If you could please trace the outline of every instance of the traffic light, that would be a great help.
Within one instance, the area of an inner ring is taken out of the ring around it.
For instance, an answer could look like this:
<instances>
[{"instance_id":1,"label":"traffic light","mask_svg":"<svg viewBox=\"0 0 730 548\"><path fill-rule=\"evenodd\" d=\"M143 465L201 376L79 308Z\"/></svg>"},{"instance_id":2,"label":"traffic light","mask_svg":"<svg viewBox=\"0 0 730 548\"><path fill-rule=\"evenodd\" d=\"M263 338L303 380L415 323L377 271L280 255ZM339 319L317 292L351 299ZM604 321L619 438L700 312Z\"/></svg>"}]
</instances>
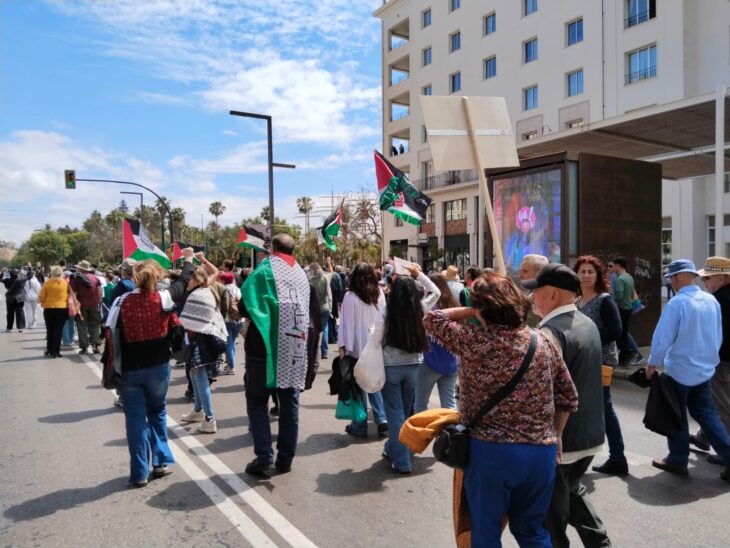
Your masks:
<instances>
[{"instance_id":1,"label":"traffic light","mask_svg":"<svg viewBox=\"0 0 730 548\"><path fill-rule=\"evenodd\" d=\"M64 175L65 173L65 189L76 189L76 183L75 170L65 170Z\"/></svg>"}]
</instances>

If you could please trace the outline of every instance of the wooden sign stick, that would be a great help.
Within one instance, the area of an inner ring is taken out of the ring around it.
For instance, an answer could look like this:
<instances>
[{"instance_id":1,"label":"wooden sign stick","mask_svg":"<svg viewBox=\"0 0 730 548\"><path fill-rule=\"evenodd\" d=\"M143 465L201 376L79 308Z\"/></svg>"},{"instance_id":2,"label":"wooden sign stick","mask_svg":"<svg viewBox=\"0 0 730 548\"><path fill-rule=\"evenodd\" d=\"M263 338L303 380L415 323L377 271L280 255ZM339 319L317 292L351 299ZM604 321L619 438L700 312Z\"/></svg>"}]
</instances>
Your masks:
<instances>
[{"instance_id":1,"label":"wooden sign stick","mask_svg":"<svg viewBox=\"0 0 730 548\"><path fill-rule=\"evenodd\" d=\"M497 260L497 270L501 273L507 275L501 242L497 230L495 218L485 174L482 166L483 164L477 143L468 97L462 97L462 102L466 119L468 132L472 147L473 155L477 170L484 198L484 205L493 242L493 252L496 256ZM484 236L480 235L480 238Z\"/></svg>"}]
</instances>

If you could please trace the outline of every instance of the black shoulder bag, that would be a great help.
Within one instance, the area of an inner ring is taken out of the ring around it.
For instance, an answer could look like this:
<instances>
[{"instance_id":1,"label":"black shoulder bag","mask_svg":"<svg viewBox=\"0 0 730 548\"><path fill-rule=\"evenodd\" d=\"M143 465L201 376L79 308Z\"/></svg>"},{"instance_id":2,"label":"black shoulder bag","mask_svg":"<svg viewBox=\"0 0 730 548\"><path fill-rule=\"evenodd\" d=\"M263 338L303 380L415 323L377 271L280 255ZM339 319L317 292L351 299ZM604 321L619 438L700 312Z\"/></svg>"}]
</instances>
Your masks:
<instances>
[{"instance_id":1,"label":"black shoulder bag","mask_svg":"<svg viewBox=\"0 0 730 548\"><path fill-rule=\"evenodd\" d=\"M505 398L510 395L523 377L531 362L537 346L537 333L531 329L531 337L527 352L520 367L513 377L487 400L476 415L467 425L457 424L450 424L443 428L436 437L433 444L433 453L437 460L453 468L464 468L468 465L471 434L471 430L495 407Z\"/></svg>"}]
</instances>

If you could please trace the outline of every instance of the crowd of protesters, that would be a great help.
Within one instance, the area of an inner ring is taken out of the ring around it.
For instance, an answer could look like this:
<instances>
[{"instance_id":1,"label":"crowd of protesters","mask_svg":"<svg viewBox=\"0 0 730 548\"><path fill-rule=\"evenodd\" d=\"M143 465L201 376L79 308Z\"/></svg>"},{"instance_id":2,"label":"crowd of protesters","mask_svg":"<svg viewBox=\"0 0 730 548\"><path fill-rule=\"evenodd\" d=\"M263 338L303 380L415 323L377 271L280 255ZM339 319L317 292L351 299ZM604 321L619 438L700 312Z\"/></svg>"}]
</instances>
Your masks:
<instances>
[{"instance_id":1,"label":"crowd of protesters","mask_svg":"<svg viewBox=\"0 0 730 548\"><path fill-rule=\"evenodd\" d=\"M683 424L668 440L669 457L653 461L656 468L686 476L689 444L716 450L715 461L726 466L721 478L730 483L730 449L727 372L730 361L730 260L713 256L699 272L690 261L675 261L667 267L667 279L677 293L663 311L648 359L640 355L628 328L636 293L625 258L613 256L607 265L594 255L580 256L571 268L538 255L525 256L516 281L491 269L466 268L463 282L457 266L425 274L415 263L399 273L390 261L378 268L363 262L348 270L327 260L302 267L294 260L294 240L284 234L274 237L270 256L252 271L237 269L230 260L217 267L202 254L185 248L182 269L168 272L152 261L125 260L116 270L102 273L85 260L69 269L63 264L52 266L49 277L29 267L4 271L8 330L35 328L40 304L47 331L46 357L56 358L76 338L80 353L100 354L103 324L120 326L122 365L119 403L124 409L130 460L130 486L143 487L150 477L165 476L174 462L165 425L173 332L181 341L175 357L185 367L193 408L181 417L183 423L199 423L195 432L212 435L218 431L211 387L218 374L235 374L243 361L246 408L254 444L254 459L245 467L248 474L260 475L275 467L281 474L291 471L297 447L300 391L310 388L320 363L332 358L333 375L347 376L368 345L377 347L385 373L380 390L350 392L366 412L345 425L345 435L368 438L368 406L377 436L387 437L382 453L394 472L407 475L413 468L414 454L400 432L411 416L427 414L432 391L436 387L442 411L459 411L458 420L467 425L485 402L522 369L520 389L512 391L471 429L470 463L463 472L464 490L472 518L472 545L499 545L506 515L510 530L522 546L568 546L567 526L573 526L586 546L611 546L608 534L580 481L607 438L610 457L594 471L620 476L629 473L620 423L611 399L610 371L625 364L646 363L648 378L662 365L679 395ZM279 416L276 455L272 443L270 415ZM687 411L702 425L701 432L688 433ZM243 334L243 360L236 351L238 334ZM329 356L330 344L336 344L336 355ZM705 293L695 282L704 281Z\"/></svg>"}]
</instances>

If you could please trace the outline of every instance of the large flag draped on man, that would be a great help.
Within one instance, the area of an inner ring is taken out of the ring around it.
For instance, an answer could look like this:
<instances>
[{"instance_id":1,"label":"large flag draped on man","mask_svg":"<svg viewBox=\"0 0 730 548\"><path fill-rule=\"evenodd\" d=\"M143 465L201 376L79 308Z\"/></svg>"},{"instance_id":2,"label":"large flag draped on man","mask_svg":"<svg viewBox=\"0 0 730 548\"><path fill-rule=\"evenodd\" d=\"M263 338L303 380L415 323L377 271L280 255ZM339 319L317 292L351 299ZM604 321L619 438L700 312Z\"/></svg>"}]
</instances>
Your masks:
<instances>
[{"instance_id":1,"label":"large flag draped on man","mask_svg":"<svg viewBox=\"0 0 730 548\"><path fill-rule=\"evenodd\" d=\"M123 254L124 258L132 258L139 261L142 260L152 259L156 261L165 268L170 268L171 263L166 254L152 243L139 221L134 219L123 219Z\"/></svg>"},{"instance_id":2,"label":"large flag draped on man","mask_svg":"<svg viewBox=\"0 0 730 548\"><path fill-rule=\"evenodd\" d=\"M332 251L336 251L336 246L333 239L338 235L340 226L342 221L342 215L344 200L343 200L338 208L333 211L325 220L322 226L317 228L318 243L327 246Z\"/></svg>"},{"instance_id":3,"label":"large flag draped on man","mask_svg":"<svg viewBox=\"0 0 730 548\"><path fill-rule=\"evenodd\" d=\"M306 340L309 324L309 306L310 288L308 278L293 256L274 252L270 256L260 263L248 277L241 288L241 297L251 319L261 334L266 350L266 388L304 388L306 376L307 347Z\"/></svg>"},{"instance_id":4,"label":"large flag draped on man","mask_svg":"<svg viewBox=\"0 0 730 548\"><path fill-rule=\"evenodd\" d=\"M380 210L389 212L408 223L418 225L426 218L426 212L432 200L413 186L403 172L395 167L378 151L374 151L376 172L380 204Z\"/></svg>"}]
</instances>

